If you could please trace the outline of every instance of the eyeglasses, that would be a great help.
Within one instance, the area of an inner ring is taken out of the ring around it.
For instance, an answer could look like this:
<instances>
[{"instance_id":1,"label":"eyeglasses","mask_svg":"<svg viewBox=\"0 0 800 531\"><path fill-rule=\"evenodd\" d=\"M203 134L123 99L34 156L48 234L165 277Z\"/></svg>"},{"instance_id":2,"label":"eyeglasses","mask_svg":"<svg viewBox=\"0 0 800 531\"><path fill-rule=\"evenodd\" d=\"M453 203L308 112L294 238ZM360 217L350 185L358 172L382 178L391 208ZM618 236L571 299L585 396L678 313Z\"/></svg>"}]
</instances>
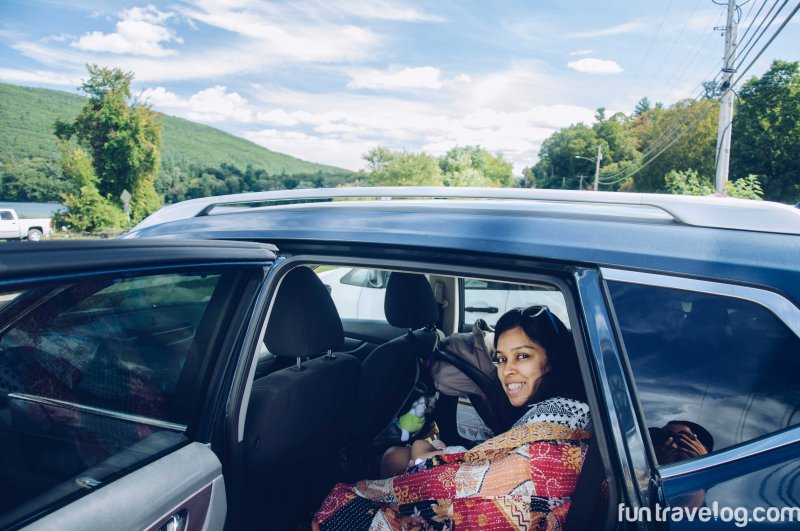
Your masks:
<instances>
[{"instance_id":1,"label":"eyeglasses","mask_svg":"<svg viewBox=\"0 0 800 531\"><path fill-rule=\"evenodd\" d=\"M543 314L547 316L553 328L557 335L560 335L560 330L552 313L546 305L534 305L532 306L518 310L523 318L537 318L543 315Z\"/></svg>"}]
</instances>

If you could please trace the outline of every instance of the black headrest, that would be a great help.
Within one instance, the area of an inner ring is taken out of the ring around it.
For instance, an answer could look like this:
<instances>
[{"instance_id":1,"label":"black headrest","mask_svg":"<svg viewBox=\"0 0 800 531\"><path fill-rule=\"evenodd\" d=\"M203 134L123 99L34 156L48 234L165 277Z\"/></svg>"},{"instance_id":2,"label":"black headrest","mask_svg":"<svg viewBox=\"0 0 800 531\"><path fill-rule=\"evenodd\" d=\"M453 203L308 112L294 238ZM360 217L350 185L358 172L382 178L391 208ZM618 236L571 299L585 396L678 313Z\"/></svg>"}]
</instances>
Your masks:
<instances>
[{"instance_id":1,"label":"black headrest","mask_svg":"<svg viewBox=\"0 0 800 531\"><path fill-rule=\"evenodd\" d=\"M267 326L265 341L268 350L277 356L298 357L313 356L323 354L329 350L337 350L342 346L344 338L342 323L331 297L323 283L313 271L306 267L297 267L286 274L279 287Z\"/></svg>"},{"instance_id":2,"label":"black headrest","mask_svg":"<svg viewBox=\"0 0 800 531\"><path fill-rule=\"evenodd\" d=\"M424 275L398 272L392 272L389 278L385 296L384 310L388 322L395 327L415 329L435 324L439 315L439 310L430 284Z\"/></svg>"}]
</instances>

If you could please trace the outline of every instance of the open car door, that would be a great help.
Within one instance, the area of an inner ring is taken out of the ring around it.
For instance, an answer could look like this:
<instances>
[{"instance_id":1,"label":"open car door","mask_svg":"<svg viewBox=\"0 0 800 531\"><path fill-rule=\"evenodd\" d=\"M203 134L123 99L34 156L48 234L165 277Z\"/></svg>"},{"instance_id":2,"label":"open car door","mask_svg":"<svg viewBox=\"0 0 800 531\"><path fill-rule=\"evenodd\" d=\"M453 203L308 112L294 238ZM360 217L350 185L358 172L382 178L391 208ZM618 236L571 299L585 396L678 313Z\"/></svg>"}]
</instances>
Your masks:
<instances>
[{"instance_id":1,"label":"open car door","mask_svg":"<svg viewBox=\"0 0 800 531\"><path fill-rule=\"evenodd\" d=\"M0 247L0 504L0 529L75 529L222 530L225 524L227 503L220 461L210 445L217 408L227 392L226 376L241 348L241 333L247 327L256 298L275 255L270 245L235 242L158 240L154 239L44 243L38 246L10 244Z\"/></svg>"}]
</instances>

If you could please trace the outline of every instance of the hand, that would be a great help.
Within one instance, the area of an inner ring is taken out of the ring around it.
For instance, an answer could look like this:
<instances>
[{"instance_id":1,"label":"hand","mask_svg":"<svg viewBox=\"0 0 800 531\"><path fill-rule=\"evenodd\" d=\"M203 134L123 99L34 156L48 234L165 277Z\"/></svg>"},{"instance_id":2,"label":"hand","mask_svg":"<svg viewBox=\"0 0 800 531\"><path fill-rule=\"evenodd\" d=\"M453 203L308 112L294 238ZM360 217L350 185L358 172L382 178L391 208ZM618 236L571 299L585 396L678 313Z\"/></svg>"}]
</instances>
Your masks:
<instances>
[{"instance_id":1,"label":"hand","mask_svg":"<svg viewBox=\"0 0 800 531\"><path fill-rule=\"evenodd\" d=\"M417 455L416 458L409 461L409 467L414 466L423 462L435 456L444 454L444 450L439 450L435 451L427 452Z\"/></svg>"},{"instance_id":2,"label":"hand","mask_svg":"<svg viewBox=\"0 0 800 531\"><path fill-rule=\"evenodd\" d=\"M692 434L691 436L684 433L679 433L676 438L676 442L678 453L682 455L684 460L686 459L708 454L708 452L704 445L698 440L696 435Z\"/></svg>"}]
</instances>

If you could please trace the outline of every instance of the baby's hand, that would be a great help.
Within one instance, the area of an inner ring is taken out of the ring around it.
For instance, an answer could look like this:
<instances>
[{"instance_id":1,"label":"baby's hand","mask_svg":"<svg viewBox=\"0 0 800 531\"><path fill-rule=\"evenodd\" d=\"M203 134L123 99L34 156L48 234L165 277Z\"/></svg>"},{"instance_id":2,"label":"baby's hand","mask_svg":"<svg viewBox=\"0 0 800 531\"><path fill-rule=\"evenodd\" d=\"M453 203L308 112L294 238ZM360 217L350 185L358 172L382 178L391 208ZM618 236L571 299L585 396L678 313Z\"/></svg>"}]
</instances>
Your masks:
<instances>
[{"instance_id":1,"label":"baby's hand","mask_svg":"<svg viewBox=\"0 0 800 531\"><path fill-rule=\"evenodd\" d=\"M439 450L444 451L446 447L446 445L443 441L436 439L435 439L431 441L431 445L436 449Z\"/></svg>"}]
</instances>

